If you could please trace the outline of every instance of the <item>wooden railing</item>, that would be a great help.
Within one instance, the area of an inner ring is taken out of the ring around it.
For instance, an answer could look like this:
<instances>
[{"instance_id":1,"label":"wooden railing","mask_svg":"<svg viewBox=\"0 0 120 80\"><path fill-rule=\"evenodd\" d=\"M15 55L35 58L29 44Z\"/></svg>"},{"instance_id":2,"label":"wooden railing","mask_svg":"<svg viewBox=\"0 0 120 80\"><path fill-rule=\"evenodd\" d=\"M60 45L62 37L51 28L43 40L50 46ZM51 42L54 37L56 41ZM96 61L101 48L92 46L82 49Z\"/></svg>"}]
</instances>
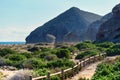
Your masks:
<instances>
[{"instance_id":1,"label":"wooden railing","mask_svg":"<svg viewBox=\"0 0 120 80\"><path fill-rule=\"evenodd\" d=\"M80 72L78 71L82 71L80 70L87 66L91 64L104 59L106 55L106 53L102 53L102 54L97 55L84 59L80 59L78 63L74 66L70 68L63 70L62 68L61 71L56 73L50 74L50 72L47 72L49 73L45 76L42 76L34 78L33 79L31 75L30 77L30 80L50 80L51 76L59 76L61 80L66 80L64 79L70 78L74 76Z\"/></svg>"}]
</instances>

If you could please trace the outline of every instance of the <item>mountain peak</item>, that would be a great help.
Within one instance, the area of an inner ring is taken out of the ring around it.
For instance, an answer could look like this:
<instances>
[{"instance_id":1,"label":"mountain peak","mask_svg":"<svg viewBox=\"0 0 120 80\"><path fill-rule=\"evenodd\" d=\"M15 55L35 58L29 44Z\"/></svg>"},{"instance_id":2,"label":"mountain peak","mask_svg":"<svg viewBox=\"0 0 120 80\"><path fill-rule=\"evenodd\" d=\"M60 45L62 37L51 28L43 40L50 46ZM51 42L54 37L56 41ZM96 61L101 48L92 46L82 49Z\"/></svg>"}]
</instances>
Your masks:
<instances>
[{"instance_id":1,"label":"mountain peak","mask_svg":"<svg viewBox=\"0 0 120 80\"><path fill-rule=\"evenodd\" d=\"M80 9L76 7L72 7L68 10L80 10Z\"/></svg>"},{"instance_id":2,"label":"mountain peak","mask_svg":"<svg viewBox=\"0 0 120 80\"><path fill-rule=\"evenodd\" d=\"M101 16L94 14L89 12L83 11L76 7L73 7L64 12L59 15L51 20L44 24L43 26L39 27L32 32L30 34L26 39L26 43L32 43L45 42L49 42L49 39L56 42L62 42L67 41L67 42L71 41L69 42L74 42L84 40L84 35L82 34L84 34L86 29L87 29L89 24L101 18ZM53 36L55 40L51 39L51 36ZM47 35L49 34L50 36Z\"/></svg>"}]
</instances>

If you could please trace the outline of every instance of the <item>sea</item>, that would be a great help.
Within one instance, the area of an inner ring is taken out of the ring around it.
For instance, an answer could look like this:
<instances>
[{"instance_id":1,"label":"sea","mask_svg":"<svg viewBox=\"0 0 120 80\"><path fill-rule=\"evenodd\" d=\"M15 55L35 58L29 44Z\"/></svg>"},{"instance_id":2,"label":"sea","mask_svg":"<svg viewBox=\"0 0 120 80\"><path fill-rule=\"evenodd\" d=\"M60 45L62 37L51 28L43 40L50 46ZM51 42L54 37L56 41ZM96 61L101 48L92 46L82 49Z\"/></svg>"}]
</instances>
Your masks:
<instances>
[{"instance_id":1,"label":"sea","mask_svg":"<svg viewBox=\"0 0 120 80\"><path fill-rule=\"evenodd\" d=\"M25 42L0 42L0 45L16 45L21 44L25 44Z\"/></svg>"}]
</instances>

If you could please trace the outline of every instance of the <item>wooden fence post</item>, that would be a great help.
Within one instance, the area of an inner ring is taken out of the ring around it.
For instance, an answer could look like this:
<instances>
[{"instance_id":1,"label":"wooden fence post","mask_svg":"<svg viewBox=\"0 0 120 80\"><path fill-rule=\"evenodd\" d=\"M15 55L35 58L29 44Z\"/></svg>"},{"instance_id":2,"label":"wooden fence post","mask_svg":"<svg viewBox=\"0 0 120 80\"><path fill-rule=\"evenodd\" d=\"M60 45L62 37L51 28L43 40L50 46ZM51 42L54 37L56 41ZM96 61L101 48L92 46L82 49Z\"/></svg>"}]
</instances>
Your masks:
<instances>
[{"instance_id":1,"label":"wooden fence post","mask_svg":"<svg viewBox=\"0 0 120 80\"><path fill-rule=\"evenodd\" d=\"M77 63L77 73L76 74L80 73L79 72L79 70L80 66L78 61Z\"/></svg>"},{"instance_id":2,"label":"wooden fence post","mask_svg":"<svg viewBox=\"0 0 120 80\"><path fill-rule=\"evenodd\" d=\"M30 80L32 80L32 75L29 76Z\"/></svg>"},{"instance_id":3,"label":"wooden fence post","mask_svg":"<svg viewBox=\"0 0 120 80\"><path fill-rule=\"evenodd\" d=\"M83 59L83 67L85 67L85 59Z\"/></svg>"},{"instance_id":4,"label":"wooden fence post","mask_svg":"<svg viewBox=\"0 0 120 80\"><path fill-rule=\"evenodd\" d=\"M89 64L91 64L91 57L89 57Z\"/></svg>"},{"instance_id":5,"label":"wooden fence post","mask_svg":"<svg viewBox=\"0 0 120 80\"><path fill-rule=\"evenodd\" d=\"M62 80L64 80L64 69L61 69L61 76L62 74L61 79Z\"/></svg>"},{"instance_id":6,"label":"wooden fence post","mask_svg":"<svg viewBox=\"0 0 120 80\"><path fill-rule=\"evenodd\" d=\"M97 57L93 56L93 64L95 62L95 58Z\"/></svg>"},{"instance_id":7,"label":"wooden fence post","mask_svg":"<svg viewBox=\"0 0 120 80\"><path fill-rule=\"evenodd\" d=\"M79 63L80 61L79 70L80 71L82 67L81 60L80 58Z\"/></svg>"},{"instance_id":8,"label":"wooden fence post","mask_svg":"<svg viewBox=\"0 0 120 80\"><path fill-rule=\"evenodd\" d=\"M72 78L74 75L74 66L72 66Z\"/></svg>"},{"instance_id":9,"label":"wooden fence post","mask_svg":"<svg viewBox=\"0 0 120 80\"><path fill-rule=\"evenodd\" d=\"M47 76L47 80L50 80L50 72L48 72Z\"/></svg>"},{"instance_id":10,"label":"wooden fence post","mask_svg":"<svg viewBox=\"0 0 120 80\"><path fill-rule=\"evenodd\" d=\"M99 52L99 60L101 60L101 54Z\"/></svg>"}]
</instances>

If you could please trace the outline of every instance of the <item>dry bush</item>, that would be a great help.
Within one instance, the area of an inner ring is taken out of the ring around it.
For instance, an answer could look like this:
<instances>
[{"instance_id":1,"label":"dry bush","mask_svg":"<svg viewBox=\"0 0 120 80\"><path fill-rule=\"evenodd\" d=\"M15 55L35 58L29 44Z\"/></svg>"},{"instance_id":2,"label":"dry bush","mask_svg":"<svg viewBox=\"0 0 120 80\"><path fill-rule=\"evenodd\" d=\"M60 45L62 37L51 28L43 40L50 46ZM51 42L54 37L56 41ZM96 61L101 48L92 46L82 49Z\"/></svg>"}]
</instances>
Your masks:
<instances>
[{"instance_id":1,"label":"dry bush","mask_svg":"<svg viewBox=\"0 0 120 80\"><path fill-rule=\"evenodd\" d=\"M14 75L13 76L8 78L7 80L30 80L31 71L27 70L21 70L19 71Z\"/></svg>"}]
</instances>

